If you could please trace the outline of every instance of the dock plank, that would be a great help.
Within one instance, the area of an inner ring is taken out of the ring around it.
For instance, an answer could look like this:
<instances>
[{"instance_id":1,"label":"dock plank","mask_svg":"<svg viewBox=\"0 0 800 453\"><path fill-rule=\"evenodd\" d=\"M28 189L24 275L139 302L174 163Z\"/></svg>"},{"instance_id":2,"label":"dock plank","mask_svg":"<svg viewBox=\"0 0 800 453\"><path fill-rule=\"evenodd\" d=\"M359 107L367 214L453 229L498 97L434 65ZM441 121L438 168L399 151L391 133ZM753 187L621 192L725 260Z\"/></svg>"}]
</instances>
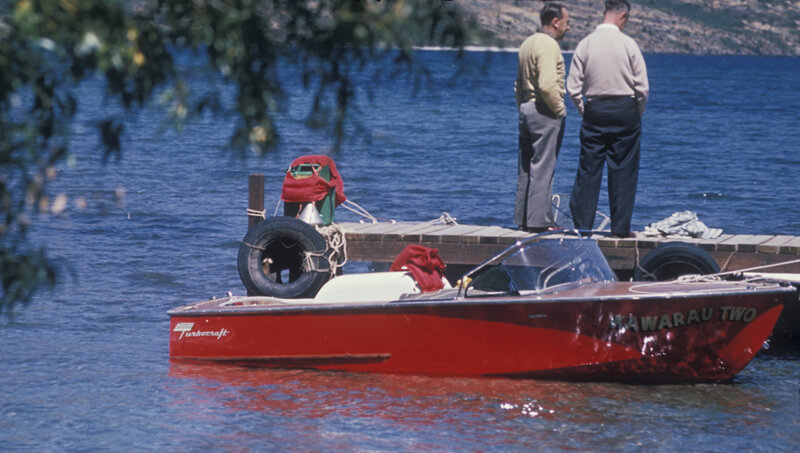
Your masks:
<instances>
[{"instance_id":1,"label":"dock plank","mask_svg":"<svg viewBox=\"0 0 800 453\"><path fill-rule=\"evenodd\" d=\"M654 248L663 243L665 238L658 236L649 236L641 235L636 237L636 240L639 246L650 249Z\"/></svg>"},{"instance_id":2,"label":"dock plank","mask_svg":"<svg viewBox=\"0 0 800 453\"><path fill-rule=\"evenodd\" d=\"M427 234L434 234L438 232L445 231L450 227L450 225L442 224L423 223L402 232L407 236L420 236Z\"/></svg>"},{"instance_id":3,"label":"dock plank","mask_svg":"<svg viewBox=\"0 0 800 453\"><path fill-rule=\"evenodd\" d=\"M724 234L715 240L715 251L726 252L736 252L736 241L735 239L737 235L728 234Z\"/></svg>"},{"instance_id":4,"label":"dock plank","mask_svg":"<svg viewBox=\"0 0 800 453\"><path fill-rule=\"evenodd\" d=\"M794 237L794 238L781 247L781 252L789 254L800 255L800 237Z\"/></svg>"},{"instance_id":5,"label":"dock plank","mask_svg":"<svg viewBox=\"0 0 800 453\"><path fill-rule=\"evenodd\" d=\"M397 234L412 233L421 229L424 228L425 225L414 223L395 223L396 227L389 230L392 234Z\"/></svg>"},{"instance_id":6,"label":"dock plank","mask_svg":"<svg viewBox=\"0 0 800 453\"><path fill-rule=\"evenodd\" d=\"M367 228L360 230L361 233L368 234L392 234L399 230L400 230L416 226L412 223L399 223L382 223L374 224Z\"/></svg>"},{"instance_id":7,"label":"dock plank","mask_svg":"<svg viewBox=\"0 0 800 453\"><path fill-rule=\"evenodd\" d=\"M432 232L438 232L447 230L448 225L440 224L425 223L414 226L406 226L397 229L386 235L383 240L420 241L422 239L423 234L428 234Z\"/></svg>"},{"instance_id":8,"label":"dock plank","mask_svg":"<svg viewBox=\"0 0 800 453\"><path fill-rule=\"evenodd\" d=\"M720 245L725 241L734 237L734 235L730 234L723 234L718 237L711 239L702 239L698 245L705 250L711 252L720 250Z\"/></svg>"},{"instance_id":9,"label":"dock plank","mask_svg":"<svg viewBox=\"0 0 800 453\"><path fill-rule=\"evenodd\" d=\"M725 240L720 243L721 246L726 246L720 250L727 251L742 251L755 252L757 245L767 241L772 238L772 236L766 235L737 234L732 237ZM732 246L732 249L728 248Z\"/></svg>"},{"instance_id":10,"label":"dock plank","mask_svg":"<svg viewBox=\"0 0 800 453\"><path fill-rule=\"evenodd\" d=\"M496 226L489 226L467 234L473 236L480 236L483 243L499 243L499 241L490 241L489 238L496 238L505 237L514 238L510 241L503 241L506 243L512 243L519 237L527 237L531 234L524 232Z\"/></svg>"},{"instance_id":11,"label":"dock plank","mask_svg":"<svg viewBox=\"0 0 800 453\"><path fill-rule=\"evenodd\" d=\"M770 239L760 244L756 248L757 252L762 253L779 253L782 246L792 240L793 236L778 235L780 236L774 236Z\"/></svg>"},{"instance_id":12,"label":"dock plank","mask_svg":"<svg viewBox=\"0 0 800 453\"><path fill-rule=\"evenodd\" d=\"M347 233L355 233L368 228L376 224L370 223L345 222L336 224L343 229Z\"/></svg>"},{"instance_id":13,"label":"dock plank","mask_svg":"<svg viewBox=\"0 0 800 453\"><path fill-rule=\"evenodd\" d=\"M344 227L345 233L362 238L369 235L378 234L384 234L388 231L399 228L397 224L383 223L376 224L367 224L355 226L348 225Z\"/></svg>"},{"instance_id":14,"label":"dock plank","mask_svg":"<svg viewBox=\"0 0 800 453\"><path fill-rule=\"evenodd\" d=\"M763 244L773 238L775 236L767 235L748 235L745 237L740 237L737 246L737 251L742 252L756 252L759 245Z\"/></svg>"},{"instance_id":15,"label":"dock plank","mask_svg":"<svg viewBox=\"0 0 800 453\"><path fill-rule=\"evenodd\" d=\"M484 230L486 227L474 225L452 225L446 230L442 230L440 233L440 242L455 242L474 243L478 243L481 235L480 231Z\"/></svg>"}]
</instances>

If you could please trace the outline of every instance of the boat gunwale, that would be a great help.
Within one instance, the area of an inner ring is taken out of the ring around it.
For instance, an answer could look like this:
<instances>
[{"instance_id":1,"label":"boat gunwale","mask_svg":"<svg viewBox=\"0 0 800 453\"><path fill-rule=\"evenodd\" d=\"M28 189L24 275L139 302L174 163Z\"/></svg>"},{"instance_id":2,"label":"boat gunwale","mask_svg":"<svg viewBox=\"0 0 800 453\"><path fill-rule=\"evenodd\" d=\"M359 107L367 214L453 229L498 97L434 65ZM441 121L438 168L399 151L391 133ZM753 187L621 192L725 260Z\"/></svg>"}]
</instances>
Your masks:
<instances>
[{"instance_id":1,"label":"boat gunwale","mask_svg":"<svg viewBox=\"0 0 800 453\"><path fill-rule=\"evenodd\" d=\"M663 291L651 293L641 293L575 296L569 294L580 288L549 294L540 294L472 297L453 299L400 299L391 301L369 302L283 303L278 301L291 301L291 299L281 299L268 296L230 296L198 302L169 310L170 317L192 317L214 315L243 315L302 312L359 311L379 309L399 309L407 307L456 306L460 307L483 305L565 303L629 301L645 302L713 297L738 297L751 295L755 292L779 295L796 292L794 286L768 283L736 282L711 282L722 284L727 288L744 286L739 290L734 289L710 291ZM275 301L269 304L225 306L221 305L233 301L254 300L260 299ZM634 286L653 284L663 285L670 282L609 282L616 286L623 283L628 291ZM206 304L210 308L201 308ZM704 282L707 288L709 282Z\"/></svg>"}]
</instances>

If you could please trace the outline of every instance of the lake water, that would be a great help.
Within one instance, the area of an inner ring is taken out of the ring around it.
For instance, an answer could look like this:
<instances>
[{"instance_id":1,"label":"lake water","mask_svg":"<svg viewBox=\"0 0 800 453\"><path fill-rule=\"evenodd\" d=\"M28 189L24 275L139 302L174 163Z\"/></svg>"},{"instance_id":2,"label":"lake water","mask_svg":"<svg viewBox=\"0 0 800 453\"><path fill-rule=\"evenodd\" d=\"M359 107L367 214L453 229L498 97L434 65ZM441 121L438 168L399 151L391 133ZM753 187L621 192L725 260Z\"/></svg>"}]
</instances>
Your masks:
<instances>
[{"instance_id":1,"label":"lake water","mask_svg":"<svg viewBox=\"0 0 800 453\"><path fill-rule=\"evenodd\" d=\"M206 117L189 125L181 136L164 127L162 117L147 111L129 120L123 160L102 166L92 123L108 109L88 85L79 92L84 103L75 126L74 159L64 166L51 191L87 200L87 209L69 208L65 216L38 219L31 237L44 244L63 271L58 288L41 294L13 319L0 319L0 451L165 451L169 450L282 451L416 451L661 450L722 451L741 450L794 451L800 443L800 350L760 355L731 383L655 386L497 379L440 378L274 370L169 363L167 310L191 301L243 291L236 269L237 244L246 231L247 174L266 173L267 211L274 210L286 166L300 154L326 152L332 140L301 126L309 96L295 87L289 93L290 109L279 119L283 140L279 149L264 158L235 158L223 150L233 122ZM633 224L636 231L679 210L697 211L700 220L727 233L800 235L800 197L797 187L800 154L800 58L647 56L652 92L644 120L641 173ZM363 78L361 88L372 92L373 102L360 101L360 125L334 156L349 198L380 219L432 220L447 212L461 223L512 225L517 139L513 88L515 53L469 53L466 73L453 81L455 66L450 52L423 52L432 78L415 90L413 80ZM578 159L580 118L570 105L567 130L555 177L555 192L570 192ZM352 213L338 209L337 220L358 220ZM604 194L599 208L608 211Z\"/></svg>"}]
</instances>

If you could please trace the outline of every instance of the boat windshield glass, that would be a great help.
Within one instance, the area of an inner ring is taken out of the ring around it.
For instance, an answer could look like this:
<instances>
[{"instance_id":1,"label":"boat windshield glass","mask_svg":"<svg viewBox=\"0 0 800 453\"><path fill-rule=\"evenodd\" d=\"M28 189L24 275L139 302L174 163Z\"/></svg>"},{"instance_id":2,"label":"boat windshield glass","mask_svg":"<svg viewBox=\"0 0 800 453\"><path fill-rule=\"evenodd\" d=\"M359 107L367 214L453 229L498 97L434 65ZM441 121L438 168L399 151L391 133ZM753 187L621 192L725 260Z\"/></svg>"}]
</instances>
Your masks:
<instances>
[{"instance_id":1,"label":"boat windshield glass","mask_svg":"<svg viewBox=\"0 0 800 453\"><path fill-rule=\"evenodd\" d=\"M465 296L479 296L503 294L521 294L537 291L563 289L594 282L616 280L615 275L595 241L578 238L551 238L546 236L513 246L468 274L465 280L469 282Z\"/></svg>"}]
</instances>

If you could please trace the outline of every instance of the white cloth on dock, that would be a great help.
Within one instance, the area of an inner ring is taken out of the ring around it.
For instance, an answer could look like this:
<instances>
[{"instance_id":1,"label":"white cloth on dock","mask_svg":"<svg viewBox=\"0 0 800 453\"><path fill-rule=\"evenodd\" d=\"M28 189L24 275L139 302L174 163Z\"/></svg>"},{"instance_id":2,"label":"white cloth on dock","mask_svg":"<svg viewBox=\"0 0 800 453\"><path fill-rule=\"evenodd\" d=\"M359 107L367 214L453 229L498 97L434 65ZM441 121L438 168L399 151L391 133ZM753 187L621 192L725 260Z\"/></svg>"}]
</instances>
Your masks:
<instances>
[{"instance_id":1,"label":"white cloth on dock","mask_svg":"<svg viewBox=\"0 0 800 453\"><path fill-rule=\"evenodd\" d=\"M645 227L644 234L647 236L659 236L668 237L672 236L700 238L705 239L715 239L722 235L722 229L708 227L702 222L698 218L696 213L691 211L674 212L669 218L653 223Z\"/></svg>"}]
</instances>

